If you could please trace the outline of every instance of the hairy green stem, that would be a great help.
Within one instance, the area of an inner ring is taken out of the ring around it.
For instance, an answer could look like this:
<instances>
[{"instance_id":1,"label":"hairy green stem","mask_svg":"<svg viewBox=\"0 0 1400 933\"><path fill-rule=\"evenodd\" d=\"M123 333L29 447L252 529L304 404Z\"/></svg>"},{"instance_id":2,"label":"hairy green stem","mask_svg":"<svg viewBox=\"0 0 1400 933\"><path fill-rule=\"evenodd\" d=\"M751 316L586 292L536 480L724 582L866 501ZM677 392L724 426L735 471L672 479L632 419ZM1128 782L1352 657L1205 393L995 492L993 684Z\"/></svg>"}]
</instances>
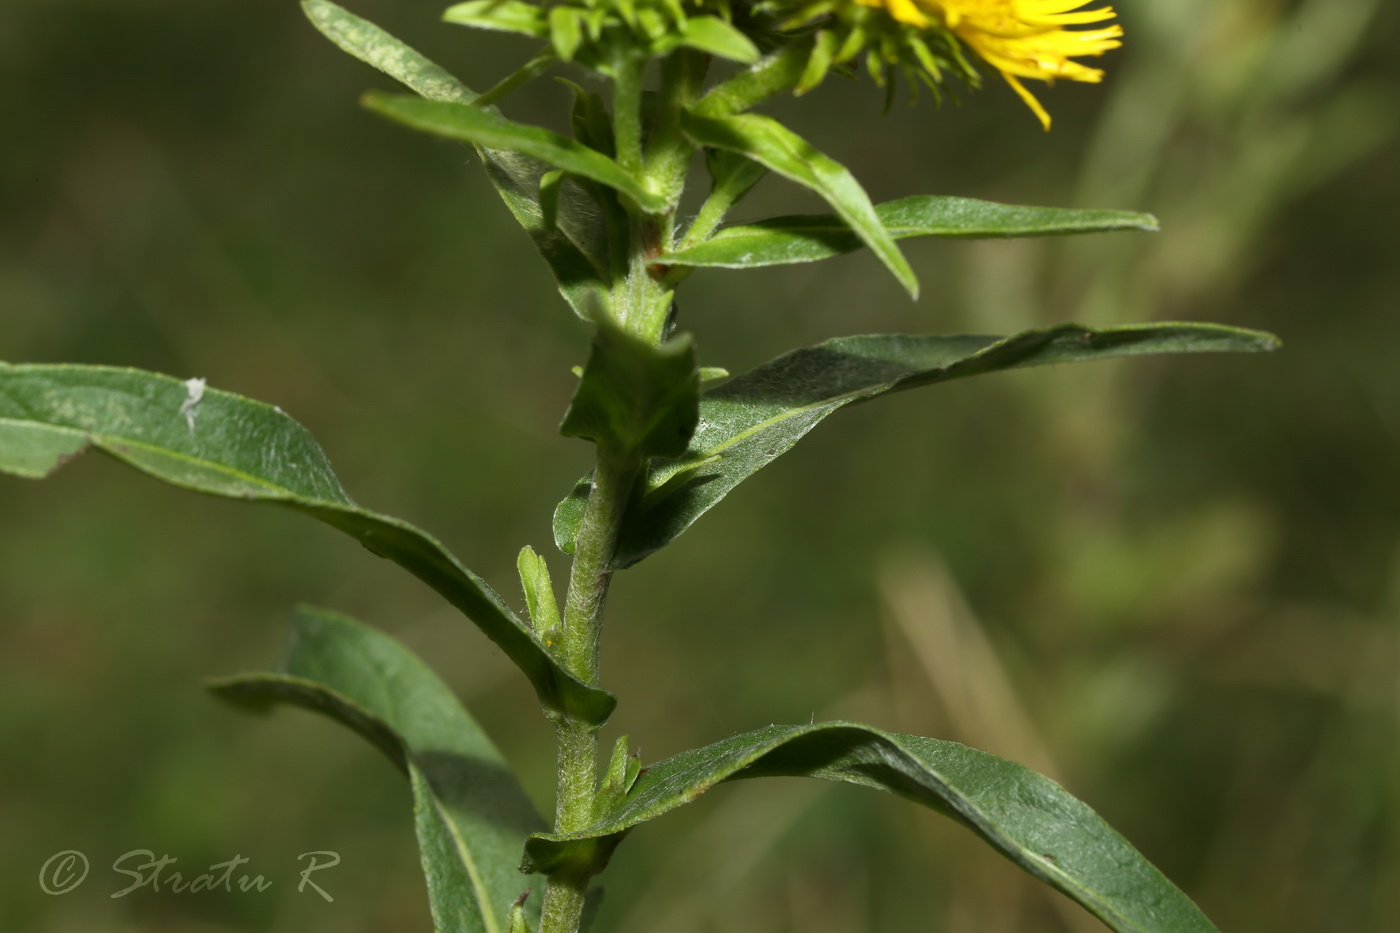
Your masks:
<instances>
[{"instance_id":1,"label":"hairy green stem","mask_svg":"<svg viewBox=\"0 0 1400 933\"><path fill-rule=\"evenodd\" d=\"M663 60L661 66L661 81L654 131L647 144L646 171L648 181L669 196L673 204L678 203L690 165L697 148L685 135L681 128L682 113L697 101L707 67L706 56L688 49L679 49ZM672 248L672 236L669 221L662 231L660 246L663 251Z\"/></svg>"},{"instance_id":2,"label":"hairy green stem","mask_svg":"<svg viewBox=\"0 0 1400 933\"><path fill-rule=\"evenodd\" d=\"M642 465L639 457L600 447L588 500L575 543L575 552L563 616L560 648L566 668L589 685L598 684L602 624L618 538L627 505ZM617 161L647 183L665 188L677 203L685 174L676 167L694 151L679 130L679 109L693 98L699 75L688 81L673 65L664 75L661 139L649 165L643 154L642 80L647 59L622 55L614 63L613 119ZM675 214L649 215L628 204L626 264L613 288L616 322L637 337L659 344L669 303L650 266L665 240L668 246ZM557 721L557 796L554 832L567 833L583 830L594 821L598 778L596 726L567 717ZM577 933L593 868L584 866L562 870L548 877L540 933Z\"/></svg>"},{"instance_id":3,"label":"hairy green stem","mask_svg":"<svg viewBox=\"0 0 1400 933\"><path fill-rule=\"evenodd\" d=\"M626 505L639 470L635 460L614 458L601 449L589 498L578 536L563 619L562 650L568 669L586 683L597 685L599 677L599 649L606 598L612 575L612 562ZM554 832L565 833L581 830L592 822L597 786L597 728L583 721L567 718L557 722L557 796ZM541 933L575 933L581 918L590 873L564 872L551 876L546 887Z\"/></svg>"},{"instance_id":4,"label":"hairy green stem","mask_svg":"<svg viewBox=\"0 0 1400 933\"><path fill-rule=\"evenodd\" d=\"M618 55L614 63L613 106L614 131L617 160L621 166L631 172L640 173L643 166L642 146L643 132L642 104L643 94L642 85L647 59L627 52Z\"/></svg>"},{"instance_id":5,"label":"hairy green stem","mask_svg":"<svg viewBox=\"0 0 1400 933\"><path fill-rule=\"evenodd\" d=\"M565 663L574 674L589 684L597 684L601 625L607 593L612 574L611 566L627 500L638 471L635 463L608 456L606 451L601 451L577 540L563 620L563 648Z\"/></svg>"},{"instance_id":6,"label":"hairy green stem","mask_svg":"<svg viewBox=\"0 0 1400 933\"><path fill-rule=\"evenodd\" d=\"M813 39L805 39L784 46L744 71L710 89L698 102L694 109L698 115L712 117L740 113L777 94L792 89L800 80L811 52Z\"/></svg>"}]
</instances>

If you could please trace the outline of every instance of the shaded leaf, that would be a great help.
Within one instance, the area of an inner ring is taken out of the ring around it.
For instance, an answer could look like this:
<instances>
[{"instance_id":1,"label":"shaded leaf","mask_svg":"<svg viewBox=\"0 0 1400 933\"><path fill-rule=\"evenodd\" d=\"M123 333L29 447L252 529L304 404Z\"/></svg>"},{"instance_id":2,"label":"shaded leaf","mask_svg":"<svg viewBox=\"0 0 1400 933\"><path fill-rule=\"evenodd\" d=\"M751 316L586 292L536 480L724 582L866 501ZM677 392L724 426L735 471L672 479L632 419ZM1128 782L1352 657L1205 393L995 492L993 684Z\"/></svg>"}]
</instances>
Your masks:
<instances>
[{"instance_id":1,"label":"shaded leaf","mask_svg":"<svg viewBox=\"0 0 1400 933\"><path fill-rule=\"evenodd\" d=\"M560 428L562 435L592 440L611 455L630 460L657 456L676 457L684 453L698 420L699 376L690 335L682 335L656 347L636 339L608 324L599 324L583 375Z\"/></svg>"},{"instance_id":2,"label":"shaded leaf","mask_svg":"<svg viewBox=\"0 0 1400 933\"><path fill-rule=\"evenodd\" d=\"M526 231L555 276L561 293L578 315L589 319L597 309L609 307L609 288L602 275L609 265L606 233L594 218L597 211L565 199L557 229L544 224L535 194L540 178L550 167L514 152L477 148L488 176L514 217ZM312 23L338 47L430 100L468 104L479 96L446 71L382 29L327 0L306 0L302 6Z\"/></svg>"},{"instance_id":3,"label":"shaded leaf","mask_svg":"<svg viewBox=\"0 0 1400 933\"><path fill-rule=\"evenodd\" d=\"M64 365L0 365L0 470L32 478L45 476L82 450L92 447L168 483L199 492L245 501L274 503L310 515L351 535L376 554L404 567L468 616L528 676L546 708L571 710L594 723L604 721L615 703L613 696L574 679L486 583L462 565L437 540L406 522L359 508L344 492L325 455L307 430L277 408L210 388L190 410L192 425L183 414L192 395L185 383L171 377L123 368Z\"/></svg>"},{"instance_id":4,"label":"shaded leaf","mask_svg":"<svg viewBox=\"0 0 1400 933\"><path fill-rule=\"evenodd\" d=\"M765 776L814 777L891 791L959 821L1031 875L1064 892L1119 933L1207 933L1216 929L1194 904L1093 811L1054 782L1022 766L953 742L890 733L853 723L835 722L800 726L771 726L686 752L647 767L622 802L586 830L565 836L541 834L529 838L524 862L530 871L546 871L604 856L632 828L684 804L722 781Z\"/></svg>"},{"instance_id":5,"label":"shaded leaf","mask_svg":"<svg viewBox=\"0 0 1400 933\"><path fill-rule=\"evenodd\" d=\"M894 239L922 237L961 238L996 238L1059 235L1127 230L1157 230L1156 220L1151 215L1124 211L1088 210L1015 206L957 197L915 196L876 205L876 215ZM817 261L858 249L863 244L854 232L835 214L779 217L723 229L703 243L658 257L657 262L670 265L746 268Z\"/></svg>"},{"instance_id":6,"label":"shaded leaf","mask_svg":"<svg viewBox=\"0 0 1400 933\"><path fill-rule=\"evenodd\" d=\"M402 95L369 92L363 99L365 107L412 128L489 148L514 151L552 166L606 185L627 195L648 211L662 211L668 205L665 198L647 191L634 176L609 157L575 140L542 128L513 122L492 111L455 103L433 101Z\"/></svg>"},{"instance_id":7,"label":"shaded leaf","mask_svg":"<svg viewBox=\"0 0 1400 933\"><path fill-rule=\"evenodd\" d=\"M1169 323L1093 330L1072 324L1021 333L1012 337L879 335L840 338L786 354L701 395L699 423L685 457L651 466L640 502L629 509L621 532L615 567L628 567L673 540L740 483L778 457L838 408L888 393L1005 369L1160 353L1251 352L1274 349L1279 342L1269 334L1209 324ZM587 479L555 510L555 543L569 553L587 500Z\"/></svg>"},{"instance_id":8,"label":"shaded leaf","mask_svg":"<svg viewBox=\"0 0 1400 933\"><path fill-rule=\"evenodd\" d=\"M527 888L539 892L528 904L537 918L545 879L523 877L517 868L520 850L527 835L546 826L498 750L445 684L411 652L385 634L337 614L304 606L298 611L285 653L275 671L215 679L207 685L221 699L260 711L284 703L322 714L354 730L384 752L411 781L415 821L434 922L438 933L504 933L512 905Z\"/></svg>"},{"instance_id":9,"label":"shaded leaf","mask_svg":"<svg viewBox=\"0 0 1400 933\"><path fill-rule=\"evenodd\" d=\"M811 189L823 197L864 244L870 248L912 296L917 297L918 285L912 270L876 213L865 191L846 168L818 151L804 140L773 119L755 114L711 117L688 113L683 116L683 129L697 144L729 151L745 156L769 169Z\"/></svg>"}]
</instances>

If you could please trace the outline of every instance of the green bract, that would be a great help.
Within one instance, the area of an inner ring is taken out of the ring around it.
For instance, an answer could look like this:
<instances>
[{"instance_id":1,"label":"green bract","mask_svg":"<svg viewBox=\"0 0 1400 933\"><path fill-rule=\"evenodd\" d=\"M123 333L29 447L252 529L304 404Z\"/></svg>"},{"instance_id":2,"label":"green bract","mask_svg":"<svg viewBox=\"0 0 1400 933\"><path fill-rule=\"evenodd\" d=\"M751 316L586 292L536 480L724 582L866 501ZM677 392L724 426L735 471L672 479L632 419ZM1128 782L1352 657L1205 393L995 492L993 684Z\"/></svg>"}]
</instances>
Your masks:
<instances>
[{"instance_id":1,"label":"green bract","mask_svg":"<svg viewBox=\"0 0 1400 933\"><path fill-rule=\"evenodd\" d=\"M1157 229L1153 216L1135 212L1012 206L928 193L875 204L852 172L773 118L749 111L778 92L814 90L830 69L860 60L879 78L889 64L917 74L935 88L945 71L973 78L948 28L897 21L886 9L829 0L802 5L634 0L534 4L520 0L471 0L446 10L447 22L536 39L533 57L480 95L390 34L327 0L306 0L308 18L336 45L414 93L367 92L362 103L381 117L471 147L514 218L532 240L569 308L590 326L591 341L559 433L593 444L597 465L554 512L555 543L574 557L562 605L545 559L528 544L491 542L515 550L528 620L425 531L352 502L308 431L275 407L167 376L114 367L0 364L0 471L36 480L91 447L175 486L232 499L281 505L336 527L423 581L480 627L529 681L558 737L557 801L552 824L537 816L510 767L476 722L428 667L387 636L327 611L302 609L279 667L214 683L219 696L257 708L290 703L322 713L357 731L388 755L408 778L435 926L447 933L577 933L598 908L591 882L630 830L724 781L769 775L818 777L892 791L959 821L1031 875L1067 894L1116 931L1202 933L1215 929L1194 905L1087 806L1044 776L964 745L851 723L769 726L644 767L622 738L600 776L597 732L617 703L601 683L599 639L612 575L671 543L742 482L784 454L835 410L886 395L1002 370L1149 354L1265 351L1278 345L1268 334L1197 322L1096 329L1066 323L1010 335L860 335L791 351L702 392L701 383L728 378L685 331L676 291L696 268L742 269L818 261L866 248L912 297L920 288L898 239L1044 236ZM500 106L516 88L566 63L572 107L557 127L514 120ZM768 175L797 184L831 211L723 225L731 209ZM710 190L691 216L680 207L689 175L703 164Z\"/></svg>"}]
</instances>

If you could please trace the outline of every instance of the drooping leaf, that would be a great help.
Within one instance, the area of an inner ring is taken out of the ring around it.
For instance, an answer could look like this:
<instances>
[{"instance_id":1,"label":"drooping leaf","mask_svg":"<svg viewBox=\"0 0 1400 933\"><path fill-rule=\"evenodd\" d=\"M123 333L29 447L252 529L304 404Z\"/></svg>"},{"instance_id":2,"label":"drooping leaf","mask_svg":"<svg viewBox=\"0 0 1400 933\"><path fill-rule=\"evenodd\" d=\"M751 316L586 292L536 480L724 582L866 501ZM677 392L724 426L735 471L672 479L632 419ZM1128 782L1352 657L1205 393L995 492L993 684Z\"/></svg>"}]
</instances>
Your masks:
<instances>
[{"instance_id":1,"label":"drooping leaf","mask_svg":"<svg viewBox=\"0 0 1400 933\"><path fill-rule=\"evenodd\" d=\"M956 238L1000 238L1074 234L1127 230L1157 230L1155 218L1148 214L1107 210L1082 210L1005 205L965 198L915 195L875 206L876 215L894 239L925 237ZM832 215L783 216L722 229L710 239L692 247L658 257L657 261L666 265L747 268L817 261L858 249L863 243L839 216Z\"/></svg>"},{"instance_id":2,"label":"drooping leaf","mask_svg":"<svg viewBox=\"0 0 1400 933\"><path fill-rule=\"evenodd\" d=\"M683 334L655 348L605 323L601 323L595 335L590 356L577 389L560 428L562 435L592 440L611 455L623 458L674 457L684 454L698 419L699 379L692 340Z\"/></svg>"},{"instance_id":3,"label":"drooping leaf","mask_svg":"<svg viewBox=\"0 0 1400 933\"><path fill-rule=\"evenodd\" d=\"M486 583L459 563L438 541L409 523L360 508L344 492L325 455L307 430L277 408L214 389L196 391L172 377L123 368L65 365L0 365L0 470L31 478L43 477L90 446L172 485L230 499L277 504L312 516L353 536L372 552L404 567L468 616L526 674L548 709L573 709L578 716L597 722L604 721L615 703L614 697L574 678Z\"/></svg>"},{"instance_id":4,"label":"drooping leaf","mask_svg":"<svg viewBox=\"0 0 1400 933\"><path fill-rule=\"evenodd\" d=\"M1054 782L1018 764L954 742L890 733L853 723L833 722L798 726L771 726L686 752L646 767L623 801L584 831L563 836L539 834L528 840L524 865L531 871L546 871L603 858L633 827L684 804L722 781L768 776L816 777L890 791L933 809L965 825L1025 871L1070 896L1118 933L1209 933L1216 929L1193 903L1091 809Z\"/></svg>"},{"instance_id":5,"label":"drooping leaf","mask_svg":"<svg viewBox=\"0 0 1400 933\"><path fill-rule=\"evenodd\" d=\"M1092 330L1075 324L1025 332L1011 337L879 335L840 338L784 355L701 395L700 422L684 457L651 466L640 502L629 509L621 532L615 567L630 566L674 539L739 484L782 454L836 409L888 393L1006 369L1158 353L1251 352L1274 349L1279 342L1269 334L1210 324L1168 323ZM554 522L556 544L569 553L588 497L586 479L556 510Z\"/></svg>"},{"instance_id":6,"label":"drooping leaf","mask_svg":"<svg viewBox=\"0 0 1400 933\"><path fill-rule=\"evenodd\" d=\"M878 216L865 191L846 168L818 151L803 139L770 117L754 114L714 117L688 113L683 116L683 129L697 144L738 153L816 192L829 203L848 227L880 259L912 296L917 297L918 285L912 270Z\"/></svg>"},{"instance_id":7,"label":"drooping leaf","mask_svg":"<svg viewBox=\"0 0 1400 933\"><path fill-rule=\"evenodd\" d=\"M303 606L298 611L285 653L275 671L215 679L207 685L221 699L260 711L279 704L298 706L339 721L381 749L411 781L415 823L437 933L505 933L511 906L527 888L536 892L523 906L537 918L545 878L523 876L517 868L524 839L546 827L499 751L446 685L424 663L391 637L338 614Z\"/></svg>"},{"instance_id":8,"label":"drooping leaf","mask_svg":"<svg viewBox=\"0 0 1400 933\"><path fill-rule=\"evenodd\" d=\"M535 194L541 177L551 167L517 153L476 148L489 177L513 216L524 228L554 274L562 295L578 315L586 319L609 304L609 290L602 273L609 267L607 235L595 218L598 212L588 205L571 201L566 191L556 228L545 224ZM327 0L307 0L302 5L310 21L338 47L432 101L470 104L479 96L445 70L377 26Z\"/></svg>"},{"instance_id":9,"label":"drooping leaf","mask_svg":"<svg viewBox=\"0 0 1400 933\"><path fill-rule=\"evenodd\" d=\"M536 5L519 0L469 0L448 8L443 15L443 21L481 29L517 33L541 39L550 33L545 12Z\"/></svg>"},{"instance_id":10,"label":"drooping leaf","mask_svg":"<svg viewBox=\"0 0 1400 933\"><path fill-rule=\"evenodd\" d=\"M572 139L542 128L513 122L489 110L460 104L431 101L410 96L370 92L363 98L365 107L413 128L491 149L502 149L517 152L552 166L609 186L632 198L646 211L661 211L667 207L666 199L649 191L631 174L610 158Z\"/></svg>"}]
</instances>

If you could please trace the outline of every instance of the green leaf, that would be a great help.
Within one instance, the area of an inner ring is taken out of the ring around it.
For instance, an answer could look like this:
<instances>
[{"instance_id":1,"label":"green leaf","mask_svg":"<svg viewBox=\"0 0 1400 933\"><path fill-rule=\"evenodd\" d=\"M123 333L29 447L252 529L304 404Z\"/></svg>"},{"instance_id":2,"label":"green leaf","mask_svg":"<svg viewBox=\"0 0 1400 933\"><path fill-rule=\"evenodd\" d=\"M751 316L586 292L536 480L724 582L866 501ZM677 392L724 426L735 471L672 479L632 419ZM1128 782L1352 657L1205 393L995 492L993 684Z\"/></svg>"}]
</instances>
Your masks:
<instances>
[{"instance_id":1,"label":"green leaf","mask_svg":"<svg viewBox=\"0 0 1400 933\"><path fill-rule=\"evenodd\" d=\"M547 228L557 228L559 198L564 174L561 170L553 170L542 175L539 182L538 200L541 209L542 221Z\"/></svg>"},{"instance_id":2,"label":"green leaf","mask_svg":"<svg viewBox=\"0 0 1400 933\"><path fill-rule=\"evenodd\" d=\"M327 459L308 431L277 408L225 392L207 389L166 376L122 368L64 365L0 365L0 471L32 478L42 477L90 446L153 476L182 488L243 501L274 503L307 514L350 534L372 552L404 567L468 616L527 675L547 709L572 710L589 721L604 722L616 702L612 696L572 677L492 589L428 534L403 521L359 508L344 492Z\"/></svg>"},{"instance_id":3,"label":"green leaf","mask_svg":"<svg viewBox=\"0 0 1400 933\"><path fill-rule=\"evenodd\" d=\"M655 348L606 323L599 325L583 375L560 428L562 435L590 439L610 455L622 458L675 457L684 454L698 419L699 376L690 335L682 335Z\"/></svg>"},{"instance_id":4,"label":"green leaf","mask_svg":"<svg viewBox=\"0 0 1400 933\"><path fill-rule=\"evenodd\" d=\"M640 762L637 756L629 754L629 738L624 734L616 740L605 775L598 789L598 793L594 800L594 812L600 817L622 802L640 772Z\"/></svg>"},{"instance_id":5,"label":"green leaf","mask_svg":"<svg viewBox=\"0 0 1400 933\"><path fill-rule=\"evenodd\" d=\"M836 32L829 30L821 30L816 33L813 48L800 79L794 89L794 93L799 96L807 93L819 85L825 78L831 67L841 39Z\"/></svg>"},{"instance_id":6,"label":"green leaf","mask_svg":"<svg viewBox=\"0 0 1400 933\"><path fill-rule=\"evenodd\" d=\"M550 33L544 11L532 4L518 0L470 0L448 8L443 15L443 21L481 29L518 33L537 38L543 38Z\"/></svg>"},{"instance_id":7,"label":"green leaf","mask_svg":"<svg viewBox=\"0 0 1400 933\"><path fill-rule=\"evenodd\" d=\"M847 169L819 152L804 140L773 119L754 114L710 118L689 112L683 116L683 129L698 144L741 154L821 195L862 242L871 249L913 297L917 297L918 285L912 270L878 216L865 191Z\"/></svg>"},{"instance_id":8,"label":"green leaf","mask_svg":"<svg viewBox=\"0 0 1400 933\"><path fill-rule=\"evenodd\" d=\"M275 671L215 679L207 685L221 699L261 712L280 703L299 706L340 722L378 747L411 780L415 823L435 927L438 933L505 933L512 904L529 888L538 892L529 906L538 918L544 878L522 876L517 867L524 838L546 826L498 750L445 684L411 652L385 634L335 613L304 607L299 609L285 653Z\"/></svg>"},{"instance_id":9,"label":"green leaf","mask_svg":"<svg viewBox=\"0 0 1400 933\"><path fill-rule=\"evenodd\" d=\"M1011 337L878 335L840 338L786 354L701 395L699 424L684 457L650 467L641 501L629 509L622 529L615 562L617 569L630 566L673 540L740 483L777 458L837 409L888 393L1006 369L1156 353L1257 352L1277 348L1277 339L1265 333L1209 324L1167 323L1095 330L1072 324L1025 332ZM556 543L570 553L587 497L587 479L556 509L554 524Z\"/></svg>"},{"instance_id":10,"label":"green leaf","mask_svg":"<svg viewBox=\"0 0 1400 933\"><path fill-rule=\"evenodd\" d=\"M915 196L876 205L876 215L893 239L924 237L959 238L1001 238L1075 234L1127 230L1157 231L1157 222L1150 214L1105 210L1084 210L1015 206L957 197ZM817 261L858 249L863 242L837 215L811 215L778 217L723 229L710 239L692 247L658 257L657 262L669 265L745 268Z\"/></svg>"},{"instance_id":11,"label":"green leaf","mask_svg":"<svg viewBox=\"0 0 1400 933\"><path fill-rule=\"evenodd\" d=\"M514 217L526 231L555 276L561 293L577 314L588 320L596 310L609 308L609 288L602 275L609 265L606 233L593 218L597 212L586 205L565 203L556 229L543 224L540 206L534 197L540 178L550 167L514 152L477 148L488 176ZM310 21L338 47L430 100L469 104L479 96L435 63L375 25L326 0L308 0L302 5Z\"/></svg>"},{"instance_id":12,"label":"green leaf","mask_svg":"<svg viewBox=\"0 0 1400 933\"><path fill-rule=\"evenodd\" d=\"M538 636L546 640L547 647L561 627L561 618L548 565L528 544L520 552L517 559L517 567L522 583L532 627Z\"/></svg>"},{"instance_id":13,"label":"green leaf","mask_svg":"<svg viewBox=\"0 0 1400 933\"><path fill-rule=\"evenodd\" d=\"M688 802L720 782L742 778L777 776L815 777L894 792L962 823L1031 875L1062 891L1119 933L1207 933L1216 929L1193 903L1091 809L1054 782L1022 766L953 742L890 733L853 723L833 722L798 726L771 726L686 752L646 768L624 801L586 830L565 836L541 834L529 838L524 865L531 871L546 871L605 855L631 828Z\"/></svg>"},{"instance_id":14,"label":"green leaf","mask_svg":"<svg viewBox=\"0 0 1400 933\"><path fill-rule=\"evenodd\" d=\"M582 44L584 11L576 7L566 6L554 6L548 14L548 28L552 45L561 60L570 61Z\"/></svg>"},{"instance_id":15,"label":"green leaf","mask_svg":"<svg viewBox=\"0 0 1400 933\"><path fill-rule=\"evenodd\" d=\"M607 185L629 196L647 211L658 212L667 208L666 198L648 192L635 177L610 158L572 139L541 128L513 122L493 112L466 105L425 100L404 95L370 92L362 99L366 107L391 119L416 129L488 148L515 151L547 164Z\"/></svg>"},{"instance_id":16,"label":"green leaf","mask_svg":"<svg viewBox=\"0 0 1400 933\"><path fill-rule=\"evenodd\" d=\"M716 56L745 64L753 64L759 60L760 52L747 35L721 18L712 16L687 17L678 43Z\"/></svg>"},{"instance_id":17,"label":"green leaf","mask_svg":"<svg viewBox=\"0 0 1400 933\"><path fill-rule=\"evenodd\" d=\"M577 195L569 185L561 186L552 224L546 221L544 209L535 196L543 179L552 169L547 165L514 152L477 150L482 153L486 173L517 221L526 231L554 275L560 292L577 315L586 320L608 313L611 307L610 289L602 273L608 266L607 232L596 220L600 210L592 200Z\"/></svg>"},{"instance_id":18,"label":"green leaf","mask_svg":"<svg viewBox=\"0 0 1400 933\"><path fill-rule=\"evenodd\" d=\"M342 50L391 77L428 99L469 103L478 96L456 78L427 58L370 22L351 13L329 0L304 0L302 8L314 26Z\"/></svg>"}]
</instances>

